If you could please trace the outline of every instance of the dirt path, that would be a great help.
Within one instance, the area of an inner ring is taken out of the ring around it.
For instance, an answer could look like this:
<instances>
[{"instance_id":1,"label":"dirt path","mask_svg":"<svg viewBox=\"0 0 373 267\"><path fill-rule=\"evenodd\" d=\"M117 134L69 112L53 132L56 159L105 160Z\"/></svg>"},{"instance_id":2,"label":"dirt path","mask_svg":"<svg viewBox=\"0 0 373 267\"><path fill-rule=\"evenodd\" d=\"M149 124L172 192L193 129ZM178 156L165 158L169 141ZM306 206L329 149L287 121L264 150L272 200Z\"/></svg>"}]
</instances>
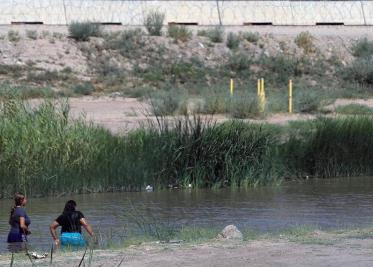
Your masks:
<instances>
[{"instance_id":1,"label":"dirt path","mask_svg":"<svg viewBox=\"0 0 373 267\"><path fill-rule=\"evenodd\" d=\"M146 103L134 98L112 97L81 97L79 98L70 98L71 115L74 118L84 115L86 120L96 123L108 129L114 133L125 133L142 125L146 124L148 120L156 121L155 117L150 115L151 114L149 105ZM265 120L246 120L244 121L264 122L283 125L290 121L301 120L305 120L315 118L315 115L307 114L292 114L282 113L267 116ZM373 107L373 99L354 99L338 99L334 104L329 106L329 109L334 110L337 106L355 103ZM219 114L215 115L203 115L205 119L213 120L219 122L223 122L230 119L228 116ZM32 100L32 102L40 102L40 100Z\"/></svg>"},{"instance_id":2,"label":"dirt path","mask_svg":"<svg viewBox=\"0 0 373 267\"><path fill-rule=\"evenodd\" d=\"M339 241L333 240L326 241L322 239L305 242L292 242L282 239L250 241L244 242L213 242L201 245L172 245L150 244L124 249L107 251L103 250L94 250L91 262L93 266L117 266L124 259L121 266L147 266L151 267L160 266L237 266L336 266L340 267L361 266L373 266L373 239L369 238L364 239L358 238L348 238ZM77 266L82 256L83 252L77 253L58 253L54 255L53 266ZM13 266L26 266L31 265L23 255L23 259L16 259ZM4 255L0 257L0 266L9 266L10 259L10 255ZM48 266L49 260L36 260L37 266ZM87 253L85 264L89 264L89 253Z\"/></svg>"}]
</instances>

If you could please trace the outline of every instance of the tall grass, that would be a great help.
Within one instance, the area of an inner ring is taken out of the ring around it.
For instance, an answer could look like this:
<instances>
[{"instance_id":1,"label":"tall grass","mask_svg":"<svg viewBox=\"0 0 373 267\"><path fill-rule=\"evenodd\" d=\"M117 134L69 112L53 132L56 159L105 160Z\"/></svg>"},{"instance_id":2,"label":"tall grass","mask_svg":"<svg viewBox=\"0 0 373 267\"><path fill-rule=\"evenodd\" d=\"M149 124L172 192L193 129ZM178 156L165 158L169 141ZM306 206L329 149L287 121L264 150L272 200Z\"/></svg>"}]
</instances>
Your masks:
<instances>
[{"instance_id":1,"label":"tall grass","mask_svg":"<svg viewBox=\"0 0 373 267\"><path fill-rule=\"evenodd\" d=\"M197 187L246 186L274 183L287 176L304 176L331 177L361 175L371 175L373 171L373 159L368 156L373 147L373 116L366 116L332 119L320 119L284 127L277 127L233 121L219 124L196 117L169 121L159 118L158 122L132 132L125 136L114 136L105 129L83 121L70 119L68 104L46 101L34 109L19 100L10 99L2 102L0 110L0 197L9 197L16 191L25 191L29 196L55 195L65 192L74 192L78 193L125 190L129 191L140 190L145 184L151 184L157 188L162 188L171 185L184 186L190 183Z\"/></svg>"}]
</instances>

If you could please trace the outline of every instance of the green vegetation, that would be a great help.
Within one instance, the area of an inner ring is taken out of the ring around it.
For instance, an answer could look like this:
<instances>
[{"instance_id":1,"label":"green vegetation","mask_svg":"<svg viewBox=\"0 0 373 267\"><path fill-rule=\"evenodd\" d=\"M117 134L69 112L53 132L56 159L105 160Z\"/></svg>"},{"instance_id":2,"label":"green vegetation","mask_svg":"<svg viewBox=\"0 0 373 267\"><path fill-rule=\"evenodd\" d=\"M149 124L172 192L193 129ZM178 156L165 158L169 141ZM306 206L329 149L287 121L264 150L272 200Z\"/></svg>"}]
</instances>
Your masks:
<instances>
[{"instance_id":1,"label":"green vegetation","mask_svg":"<svg viewBox=\"0 0 373 267\"><path fill-rule=\"evenodd\" d=\"M68 28L69 36L74 39L78 41L88 41L90 36L91 37L98 37L102 35L102 31L101 26L97 23L87 21L85 22L72 22L69 26Z\"/></svg>"},{"instance_id":2,"label":"green vegetation","mask_svg":"<svg viewBox=\"0 0 373 267\"><path fill-rule=\"evenodd\" d=\"M350 105L338 106L336 109L336 113L351 115L373 115L373 109L365 105L355 104L348 104Z\"/></svg>"},{"instance_id":3,"label":"green vegetation","mask_svg":"<svg viewBox=\"0 0 373 267\"><path fill-rule=\"evenodd\" d=\"M279 182L284 177L328 177L369 175L373 173L373 159L365 156L373 149L373 116L366 116L331 119L321 119L282 126L259 125L234 121L218 124L197 118L183 118L172 122L159 118L157 125L153 123L144 128L134 131L126 136L114 136L104 129L81 121L70 121L68 106L62 103L57 107L47 101L34 110L16 99L8 99L3 102L1 113L2 119L0 123L0 147L2 152L0 156L0 196L5 197L15 191L25 191L29 196L51 195L67 192L87 192L129 190L141 190L145 184L152 184L160 188L172 185L184 186L190 183L195 187L250 186Z\"/></svg>"},{"instance_id":4,"label":"green vegetation","mask_svg":"<svg viewBox=\"0 0 373 267\"><path fill-rule=\"evenodd\" d=\"M146 17L144 23L145 27L147 30L149 35L154 36L161 36L162 34L162 30L165 17L165 14L161 13L157 11L152 11L154 12L150 12Z\"/></svg>"},{"instance_id":5,"label":"green vegetation","mask_svg":"<svg viewBox=\"0 0 373 267\"><path fill-rule=\"evenodd\" d=\"M187 41L192 37L192 33L186 26L170 25L168 29L168 36L172 38L176 41L186 42Z\"/></svg>"},{"instance_id":6,"label":"green vegetation","mask_svg":"<svg viewBox=\"0 0 373 267\"><path fill-rule=\"evenodd\" d=\"M316 50L314 43L314 37L308 32L300 32L296 37L294 41L299 48L302 48L305 54L314 53Z\"/></svg>"},{"instance_id":7,"label":"green vegetation","mask_svg":"<svg viewBox=\"0 0 373 267\"><path fill-rule=\"evenodd\" d=\"M215 27L215 28L207 30L205 33L208 38L209 38L211 42L216 43L222 43L224 38L224 31L222 27Z\"/></svg>"},{"instance_id":8,"label":"green vegetation","mask_svg":"<svg viewBox=\"0 0 373 267\"><path fill-rule=\"evenodd\" d=\"M92 94L95 90L94 86L90 82L86 82L84 83L78 84L73 87L73 91L75 94L82 95L88 95Z\"/></svg>"},{"instance_id":9,"label":"green vegetation","mask_svg":"<svg viewBox=\"0 0 373 267\"><path fill-rule=\"evenodd\" d=\"M237 49L239 46L241 39L241 37L237 34L230 32L227 37L227 42L226 44L228 48L233 49Z\"/></svg>"},{"instance_id":10,"label":"green vegetation","mask_svg":"<svg viewBox=\"0 0 373 267\"><path fill-rule=\"evenodd\" d=\"M38 39L38 32L35 30L26 30L26 35L29 39L34 40Z\"/></svg>"},{"instance_id":11,"label":"green vegetation","mask_svg":"<svg viewBox=\"0 0 373 267\"><path fill-rule=\"evenodd\" d=\"M373 54L373 42L368 40L367 38L361 38L363 39L359 39L352 47L352 54L356 57L363 58L367 58L372 56Z\"/></svg>"},{"instance_id":12,"label":"green vegetation","mask_svg":"<svg viewBox=\"0 0 373 267\"><path fill-rule=\"evenodd\" d=\"M10 42L14 42L15 43L20 41L21 37L18 31L10 30L9 29L7 36L8 34L8 39Z\"/></svg>"},{"instance_id":13,"label":"green vegetation","mask_svg":"<svg viewBox=\"0 0 373 267\"><path fill-rule=\"evenodd\" d=\"M248 41L248 42L256 44L259 41L260 37L259 33L255 32L256 33L250 32L245 32L241 35L244 37L242 38Z\"/></svg>"}]
</instances>

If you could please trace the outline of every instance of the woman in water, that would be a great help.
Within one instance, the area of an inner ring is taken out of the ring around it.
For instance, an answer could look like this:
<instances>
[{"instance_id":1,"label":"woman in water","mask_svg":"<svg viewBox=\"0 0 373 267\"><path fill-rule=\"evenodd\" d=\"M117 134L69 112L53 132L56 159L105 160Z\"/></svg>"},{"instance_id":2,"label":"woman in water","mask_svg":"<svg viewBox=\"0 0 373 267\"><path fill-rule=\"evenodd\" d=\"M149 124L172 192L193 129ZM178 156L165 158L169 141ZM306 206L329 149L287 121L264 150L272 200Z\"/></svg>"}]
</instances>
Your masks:
<instances>
[{"instance_id":1,"label":"woman in water","mask_svg":"<svg viewBox=\"0 0 373 267\"><path fill-rule=\"evenodd\" d=\"M66 201L65 207L63 212L50 226L50 231L53 238L56 246L60 245L81 246L85 246L86 242L83 237L81 233L81 226L83 226L91 237L95 237L93 231L91 227L86 220L81 212L76 210L77 203L73 200ZM61 225L61 232L60 239L59 239L55 229Z\"/></svg>"},{"instance_id":2,"label":"woman in water","mask_svg":"<svg viewBox=\"0 0 373 267\"><path fill-rule=\"evenodd\" d=\"M7 242L10 243L23 242L28 240L26 236L30 234L28 227L30 225L31 221L26 213L25 208L27 201L26 197L22 194L16 192L14 199L15 204L12 208L10 212L9 223L12 226L8 235Z\"/></svg>"}]
</instances>

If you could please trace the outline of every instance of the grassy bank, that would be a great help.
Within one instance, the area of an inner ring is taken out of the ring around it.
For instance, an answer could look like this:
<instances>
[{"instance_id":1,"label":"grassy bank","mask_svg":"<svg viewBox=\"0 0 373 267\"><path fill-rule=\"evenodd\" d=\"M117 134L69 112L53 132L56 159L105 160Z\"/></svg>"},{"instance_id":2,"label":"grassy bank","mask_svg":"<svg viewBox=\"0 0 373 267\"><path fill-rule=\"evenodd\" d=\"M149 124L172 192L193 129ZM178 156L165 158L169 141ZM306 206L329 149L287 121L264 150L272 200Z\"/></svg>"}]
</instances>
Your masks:
<instances>
[{"instance_id":1,"label":"grassy bank","mask_svg":"<svg viewBox=\"0 0 373 267\"><path fill-rule=\"evenodd\" d=\"M55 105L47 101L37 108L32 108L17 100L7 100L2 103L0 111L0 174L2 178L0 182L0 197L9 197L16 191L24 191L30 196L55 195L72 192L79 193L126 190L126 191L141 190L149 183L159 189L174 186L182 187L190 184L194 187L251 186L278 183L284 178L310 177L327 177L371 175L373 171L373 160L366 155L373 149L373 118L369 116L344 117L333 119L320 118L312 121L292 123L287 126L260 125L233 121L217 124L212 121L203 121L198 117L180 119L168 123L160 117L159 124L152 124L123 136L116 136L101 127L78 120L72 122L69 118L69 106L65 103Z\"/></svg>"}]
</instances>

